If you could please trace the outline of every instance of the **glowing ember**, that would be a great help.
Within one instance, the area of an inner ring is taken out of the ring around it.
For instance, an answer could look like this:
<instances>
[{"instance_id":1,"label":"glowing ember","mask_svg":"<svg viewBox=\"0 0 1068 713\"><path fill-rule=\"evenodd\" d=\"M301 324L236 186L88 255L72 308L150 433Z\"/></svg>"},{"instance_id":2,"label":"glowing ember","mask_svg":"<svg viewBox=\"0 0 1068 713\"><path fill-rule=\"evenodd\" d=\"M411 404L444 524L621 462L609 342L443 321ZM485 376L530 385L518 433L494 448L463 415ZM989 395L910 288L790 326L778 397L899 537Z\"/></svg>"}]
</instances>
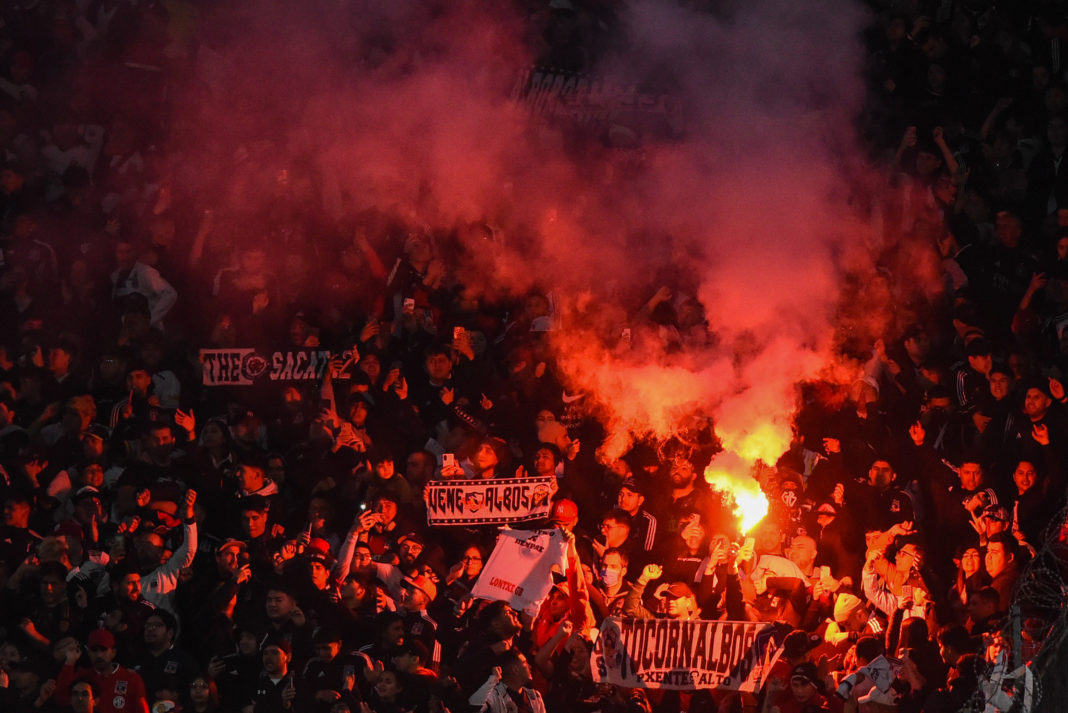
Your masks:
<instances>
[{"instance_id":1,"label":"glowing ember","mask_svg":"<svg viewBox=\"0 0 1068 713\"><path fill-rule=\"evenodd\" d=\"M754 467L761 467L763 463L753 464L728 450L717 455L704 472L705 479L713 489L725 495L728 503L733 506L742 534L747 533L768 513L769 503L757 481L752 475Z\"/></svg>"}]
</instances>

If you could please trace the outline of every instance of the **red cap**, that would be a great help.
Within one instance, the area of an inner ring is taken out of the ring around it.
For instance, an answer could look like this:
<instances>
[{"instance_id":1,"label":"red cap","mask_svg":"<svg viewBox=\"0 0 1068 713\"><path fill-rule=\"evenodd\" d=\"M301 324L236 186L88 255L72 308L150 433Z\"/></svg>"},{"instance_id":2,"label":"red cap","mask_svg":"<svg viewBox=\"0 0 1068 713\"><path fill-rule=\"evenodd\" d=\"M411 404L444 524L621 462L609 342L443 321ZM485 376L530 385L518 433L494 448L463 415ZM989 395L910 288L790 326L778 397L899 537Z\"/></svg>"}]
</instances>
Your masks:
<instances>
[{"instance_id":1,"label":"red cap","mask_svg":"<svg viewBox=\"0 0 1068 713\"><path fill-rule=\"evenodd\" d=\"M87 648L102 647L110 649L115 648L115 639L113 635L108 629L98 628L91 631L88 637Z\"/></svg>"},{"instance_id":2,"label":"red cap","mask_svg":"<svg viewBox=\"0 0 1068 713\"><path fill-rule=\"evenodd\" d=\"M559 499L554 504L550 519L555 522L562 523L578 521L578 505L570 499Z\"/></svg>"},{"instance_id":3,"label":"red cap","mask_svg":"<svg viewBox=\"0 0 1068 713\"><path fill-rule=\"evenodd\" d=\"M316 538L311 538L306 549L318 552L324 555L328 555L331 554L331 550L329 542L322 538L314 537Z\"/></svg>"}]
</instances>

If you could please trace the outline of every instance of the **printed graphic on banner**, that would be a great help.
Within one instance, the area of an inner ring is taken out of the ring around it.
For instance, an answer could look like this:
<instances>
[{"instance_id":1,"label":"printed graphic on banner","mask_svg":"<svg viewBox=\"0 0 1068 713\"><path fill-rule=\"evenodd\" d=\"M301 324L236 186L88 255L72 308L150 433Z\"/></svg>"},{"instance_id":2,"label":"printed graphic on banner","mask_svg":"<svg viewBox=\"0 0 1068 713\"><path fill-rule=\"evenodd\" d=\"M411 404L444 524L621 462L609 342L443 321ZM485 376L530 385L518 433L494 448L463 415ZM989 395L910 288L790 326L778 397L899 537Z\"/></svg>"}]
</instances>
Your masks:
<instances>
[{"instance_id":1,"label":"printed graphic on banner","mask_svg":"<svg viewBox=\"0 0 1068 713\"><path fill-rule=\"evenodd\" d=\"M425 489L428 525L462 525L519 522L546 517L550 510L552 478L548 477L505 479L430 482Z\"/></svg>"},{"instance_id":2,"label":"printed graphic on banner","mask_svg":"<svg viewBox=\"0 0 1068 713\"><path fill-rule=\"evenodd\" d=\"M784 634L773 625L761 622L745 622L607 617L602 624L593 655L592 668L595 681L627 687L686 691L713 688L723 690L754 692L760 689L764 677L781 654L781 638Z\"/></svg>"},{"instance_id":3,"label":"printed graphic on banner","mask_svg":"<svg viewBox=\"0 0 1068 713\"><path fill-rule=\"evenodd\" d=\"M527 530L509 529L500 533L495 547L474 586L471 594L477 598L504 601L518 611L525 611L532 616L536 616L541 603L551 590L553 566L566 573L566 556L567 542L561 530Z\"/></svg>"},{"instance_id":4,"label":"printed graphic on banner","mask_svg":"<svg viewBox=\"0 0 1068 713\"><path fill-rule=\"evenodd\" d=\"M250 348L234 348L230 349L201 349L199 353L205 386L222 386L251 385L264 382L285 382L318 381L322 379L333 355L330 350L316 350L312 349L277 351L264 354ZM349 379L348 369L353 362L351 349L340 353L344 361L340 367L332 376L336 379Z\"/></svg>"}]
</instances>

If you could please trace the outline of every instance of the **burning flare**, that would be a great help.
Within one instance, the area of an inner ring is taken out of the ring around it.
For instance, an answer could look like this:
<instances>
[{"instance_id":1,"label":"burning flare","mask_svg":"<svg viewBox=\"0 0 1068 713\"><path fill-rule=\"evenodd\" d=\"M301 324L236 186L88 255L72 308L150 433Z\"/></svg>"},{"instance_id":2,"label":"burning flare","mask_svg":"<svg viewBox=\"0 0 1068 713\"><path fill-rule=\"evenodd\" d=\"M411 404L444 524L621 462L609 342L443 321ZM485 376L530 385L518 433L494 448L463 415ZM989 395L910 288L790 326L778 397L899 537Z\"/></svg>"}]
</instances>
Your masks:
<instances>
[{"instance_id":1,"label":"burning flare","mask_svg":"<svg viewBox=\"0 0 1068 713\"><path fill-rule=\"evenodd\" d=\"M741 534L748 534L769 511L769 503L755 475L774 461L785 451L789 442L789 429L772 422L765 422L743 433L738 433L727 431L720 434L725 450L717 455L706 469L704 475L706 482L715 490L723 494L728 504L733 507Z\"/></svg>"}]
</instances>

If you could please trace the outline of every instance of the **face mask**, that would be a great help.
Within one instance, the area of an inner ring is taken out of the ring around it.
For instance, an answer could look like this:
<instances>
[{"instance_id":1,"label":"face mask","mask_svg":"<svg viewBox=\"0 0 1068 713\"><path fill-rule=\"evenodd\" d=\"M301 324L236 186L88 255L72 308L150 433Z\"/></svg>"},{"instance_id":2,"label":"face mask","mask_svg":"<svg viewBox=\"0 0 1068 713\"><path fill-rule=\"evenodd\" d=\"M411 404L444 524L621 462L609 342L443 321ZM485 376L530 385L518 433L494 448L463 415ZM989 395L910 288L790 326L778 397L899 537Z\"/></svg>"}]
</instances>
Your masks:
<instances>
[{"instance_id":1,"label":"face mask","mask_svg":"<svg viewBox=\"0 0 1068 713\"><path fill-rule=\"evenodd\" d=\"M601 570L600 574L602 581L606 586L611 587L617 585L620 579L620 573L618 570L605 568Z\"/></svg>"}]
</instances>

